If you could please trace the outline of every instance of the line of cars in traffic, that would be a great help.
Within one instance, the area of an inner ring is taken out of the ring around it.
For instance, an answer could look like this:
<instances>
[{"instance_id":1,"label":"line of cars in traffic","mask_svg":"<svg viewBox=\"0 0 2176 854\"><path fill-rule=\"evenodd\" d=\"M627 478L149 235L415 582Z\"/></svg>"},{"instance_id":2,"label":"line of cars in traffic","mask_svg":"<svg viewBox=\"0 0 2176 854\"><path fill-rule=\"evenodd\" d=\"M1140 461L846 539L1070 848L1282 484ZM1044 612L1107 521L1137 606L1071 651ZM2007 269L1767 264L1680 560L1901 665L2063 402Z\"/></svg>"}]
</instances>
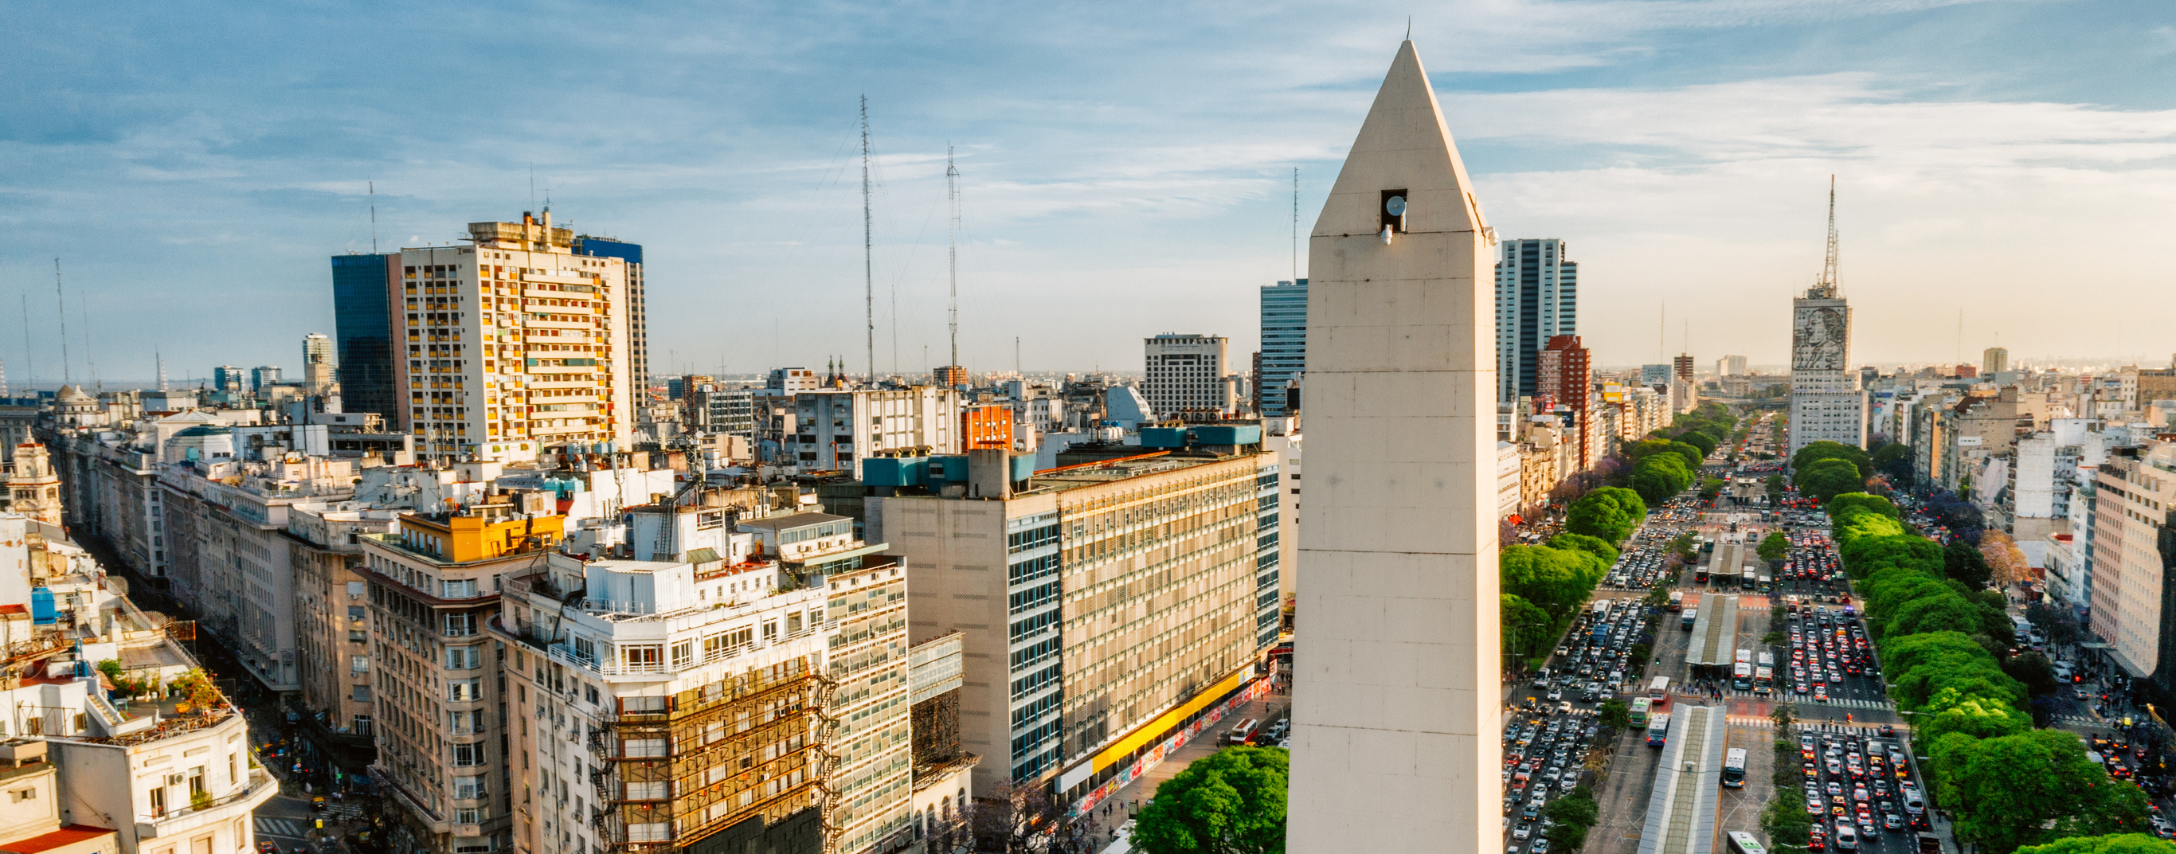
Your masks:
<instances>
[{"instance_id":1,"label":"line of cars in traffic","mask_svg":"<svg viewBox=\"0 0 2176 854\"><path fill-rule=\"evenodd\" d=\"M1859 737L1854 735L1802 733L1799 737L1806 810L1816 819L1809 846L1811 850L1837 849L1853 852L1881 833L1930 829L1923 792L1912 776L1903 744L1892 738Z\"/></svg>"},{"instance_id":2,"label":"line of cars in traffic","mask_svg":"<svg viewBox=\"0 0 2176 854\"><path fill-rule=\"evenodd\" d=\"M1504 730L1503 823L1511 854L1516 854L1522 847L1534 854L1548 854L1547 823L1541 813L1551 798L1567 794L1579 784L1586 758L1599 731L1593 710L1573 707L1567 700L1552 704L1530 701L1512 715Z\"/></svg>"},{"instance_id":3,"label":"line of cars in traffic","mask_svg":"<svg viewBox=\"0 0 2176 854\"><path fill-rule=\"evenodd\" d=\"M1827 606L1803 605L1794 602L1786 605L1790 650L1790 682L1795 693L1811 695L1816 701L1827 702L1833 689L1840 688L1846 676L1879 679L1879 666L1863 626L1848 605L1832 611Z\"/></svg>"}]
</instances>

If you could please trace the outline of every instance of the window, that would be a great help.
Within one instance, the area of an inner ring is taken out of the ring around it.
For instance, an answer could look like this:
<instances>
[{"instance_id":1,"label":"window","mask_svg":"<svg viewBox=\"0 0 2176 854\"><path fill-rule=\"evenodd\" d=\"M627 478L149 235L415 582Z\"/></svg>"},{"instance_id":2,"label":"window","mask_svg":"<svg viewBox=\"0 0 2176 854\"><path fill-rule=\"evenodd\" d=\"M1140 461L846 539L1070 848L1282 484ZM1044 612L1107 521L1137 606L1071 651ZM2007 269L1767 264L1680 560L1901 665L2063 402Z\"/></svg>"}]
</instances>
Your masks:
<instances>
[{"instance_id":1,"label":"window","mask_svg":"<svg viewBox=\"0 0 2176 854\"><path fill-rule=\"evenodd\" d=\"M631 670L644 671L654 671L661 667L663 650L659 645L644 644L622 646L623 664Z\"/></svg>"},{"instance_id":2,"label":"window","mask_svg":"<svg viewBox=\"0 0 2176 854\"><path fill-rule=\"evenodd\" d=\"M476 623L474 613L445 614L445 635L454 637L473 636L476 632Z\"/></svg>"},{"instance_id":3,"label":"window","mask_svg":"<svg viewBox=\"0 0 2176 854\"><path fill-rule=\"evenodd\" d=\"M454 797L458 799L473 799L487 797L486 777L482 775L462 776L454 778Z\"/></svg>"},{"instance_id":4,"label":"window","mask_svg":"<svg viewBox=\"0 0 2176 854\"><path fill-rule=\"evenodd\" d=\"M651 782L629 782L625 784L625 797L629 800L663 800L667 798L667 784L661 780Z\"/></svg>"},{"instance_id":5,"label":"window","mask_svg":"<svg viewBox=\"0 0 2176 854\"><path fill-rule=\"evenodd\" d=\"M457 743L452 745L452 765L459 767L483 766L486 756L485 743Z\"/></svg>"},{"instance_id":6,"label":"window","mask_svg":"<svg viewBox=\"0 0 2176 854\"><path fill-rule=\"evenodd\" d=\"M11 802L20 802L30 800L35 800L37 796L37 790L35 787L15 790L10 793L10 798Z\"/></svg>"},{"instance_id":7,"label":"window","mask_svg":"<svg viewBox=\"0 0 2176 854\"><path fill-rule=\"evenodd\" d=\"M477 595L477 588L475 579L466 579L462 580L446 580L441 582L443 598L451 599L464 598L472 598Z\"/></svg>"},{"instance_id":8,"label":"window","mask_svg":"<svg viewBox=\"0 0 2176 854\"><path fill-rule=\"evenodd\" d=\"M481 668L480 646L450 646L445 648L445 666L449 669L458 670Z\"/></svg>"},{"instance_id":9,"label":"window","mask_svg":"<svg viewBox=\"0 0 2176 854\"><path fill-rule=\"evenodd\" d=\"M362 630L348 630L348 640L352 643L367 643L367 633Z\"/></svg>"},{"instance_id":10,"label":"window","mask_svg":"<svg viewBox=\"0 0 2176 854\"><path fill-rule=\"evenodd\" d=\"M351 700L355 702L366 703L371 702L371 689L369 685L365 684L352 685Z\"/></svg>"},{"instance_id":11,"label":"window","mask_svg":"<svg viewBox=\"0 0 2176 854\"><path fill-rule=\"evenodd\" d=\"M576 636L573 641L575 656L580 660L586 662L594 662L596 657L595 644L591 638Z\"/></svg>"},{"instance_id":12,"label":"window","mask_svg":"<svg viewBox=\"0 0 2176 854\"><path fill-rule=\"evenodd\" d=\"M449 702L474 702L482 699L480 692L482 679L478 678L472 678L463 680L448 680Z\"/></svg>"},{"instance_id":13,"label":"window","mask_svg":"<svg viewBox=\"0 0 2176 854\"><path fill-rule=\"evenodd\" d=\"M670 841L669 823L636 823L627 825L627 842L663 842Z\"/></svg>"},{"instance_id":14,"label":"window","mask_svg":"<svg viewBox=\"0 0 2176 854\"><path fill-rule=\"evenodd\" d=\"M594 705L599 703L599 693L597 689L594 685L585 685L587 701Z\"/></svg>"},{"instance_id":15,"label":"window","mask_svg":"<svg viewBox=\"0 0 2176 854\"><path fill-rule=\"evenodd\" d=\"M622 756L628 758L662 758L666 756L666 740L662 738L646 738L642 739L622 739Z\"/></svg>"},{"instance_id":16,"label":"window","mask_svg":"<svg viewBox=\"0 0 2176 854\"><path fill-rule=\"evenodd\" d=\"M455 810L456 824L479 824L487 812L481 808L460 808Z\"/></svg>"},{"instance_id":17,"label":"window","mask_svg":"<svg viewBox=\"0 0 2176 854\"><path fill-rule=\"evenodd\" d=\"M366 616L364 606L351 605L347 607L347 617L352 621L360 621L364 620Z\"/></svg>"},{"instance_id":18,"label":"window","mask_svg":"<svg viewBox=\"0 0 2176 854\"><path fill-rule=\"evenodd\" d=\"M481 710L470 710L466 711L452 711L448 712L452 732L456 734L475 734L483 732L486 724L485 713Z\"/></svg>"},{"instance_id":19,"label":"window","mask_svg":"<svg viewBox=\"0 0 2176 854\"><path fill-rule=\"evenodd\" d=\"M350 657L351 671L351 676L359 676L368 673L370 669L370 656L366 654L360 654Z\"/></svg>"},{"instance_id":20,"label":"window","mask_svg":"<svg viewBox=\"0 0 2176 854\"><path fill-rule=\"evenodd\" d=\"M670 648L672 665L674 669L684 669L693 665L693 640L674 642Z\"/></svg>"}]
</instances>

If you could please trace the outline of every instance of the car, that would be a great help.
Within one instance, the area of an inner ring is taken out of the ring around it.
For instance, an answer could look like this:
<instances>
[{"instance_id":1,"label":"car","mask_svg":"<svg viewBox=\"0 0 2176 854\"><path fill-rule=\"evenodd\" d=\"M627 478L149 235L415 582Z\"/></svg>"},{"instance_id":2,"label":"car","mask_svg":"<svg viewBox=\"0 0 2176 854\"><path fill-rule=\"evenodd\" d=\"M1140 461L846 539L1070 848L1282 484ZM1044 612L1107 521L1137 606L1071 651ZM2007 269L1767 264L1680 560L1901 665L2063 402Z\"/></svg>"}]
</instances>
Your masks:
<instances>
[{"instance_id":1,"label":"car","mask_svg":"<svg viewBox=\"0 0 2176 854\"><path fill-rule=\"evenodd\" d=\"M1530 851L1534 854L1546 854L1549 850L1549 840L1545 837L1535 838L1530 847Z\"/></svg>"},{"instance_id":2,"label":"car","mask_svg":"<svg viewBox=\"0 0 2176 854\"><path fill-rule=\"evenodd\" d=\"M1521 822L1514 827L1512 833L1512 837L1517 840L1527 840L1532 834L1532 825L1525 822Z\"/></svg>"},{"instance_id":3,"label":"car","mask_svg":"<svg viewBox=\"0 0 2176 854\"><path fill-rule=\"evenodd\" d=\"M1885 813L1883 817L1883 829L1890 831L1901 831L1905 826L1903 818L1893 813Z\"/></svg>"},{"instance_id":4,"label":"car","mask_svg":"<svg viewBox=\"0 0 2176 854\"><path fill-rule=\"evenodd\" d=\"M1840 783L1835 781L1829 781L1824 788L1825 794L1832 796L1842 794L1843 791Z\"/></svg>"}]
</instances>

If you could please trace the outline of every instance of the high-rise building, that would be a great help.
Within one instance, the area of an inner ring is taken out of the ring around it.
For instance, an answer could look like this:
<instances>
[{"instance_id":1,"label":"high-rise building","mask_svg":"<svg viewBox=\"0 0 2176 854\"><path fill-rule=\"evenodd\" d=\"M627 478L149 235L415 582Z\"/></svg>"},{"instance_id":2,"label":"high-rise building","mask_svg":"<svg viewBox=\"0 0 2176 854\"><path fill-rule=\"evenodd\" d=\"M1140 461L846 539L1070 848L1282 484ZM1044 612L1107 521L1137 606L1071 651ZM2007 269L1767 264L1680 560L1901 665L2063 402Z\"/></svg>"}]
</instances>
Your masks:
<instances>
[{"instance_id":1,"label":"high-rise building","mask_svg":"<svg viewBox=\"0 0 2176 854\"><path fill-rule=\"evenodd\" d=\"M642 246L612 238L583 235L574 239L574 252L578 254L622 259L626 268L626 313L628 357L632 376L638 392L645 393L651 382L648 357L645 271Z\"/></svg>"},{"instance_id":2,"label":"high-rise building","mask_svg":"<svg viewBox=\"0 0 2176 854\"><path fill-rule=\"evenodd\" d=\"M1983 353L1982 375L1989 376L2009 371L2009 354L2006 348L1997 346L1988 348Z\"/></svg>"},{"instance_id":3,"label":"high-rise building","mask_svg":"<svg viewBox=\"0 0 2176 854\"><path fill-rule=\"evenodd\" d=\"M1143 393L1153 412L1160 417L1213 419L1232 413L1235 402L1228 376L1228 339L1219 336L1168 333L1145 339L1145 377Z\"/></svg>"},{"instance_id":4,"label":"high-rise building","mask_svg":"<svg viewBox=\"0 0 2176 854\"><path fill-rule=\"evenodd\" d=\"M401 365L396 355L394 305L399 301L402 278L400 253L336 255L331 257L336 332L338 374L343 410L350 413L374 413L384 417L385 423L403 432L411 430L410 407L402 405L398 392L401 382Z\"/></svg>"},{"instance_id":5,"label":"high-rise building","mask_svg":"<svg viewBox=\"0 0 2176 854\"><path fill-rule=\"evenodd\" d=\"M1560 335L1549 339L1544 350L1537 354L1534 404L1537 414L1566 413L1564 426L1575 448L1576 471L1584 471L1592 467L1601 450L1595 446L1593 426L1591 354L1577 335Z\"/></svg>"},{"instance_id":6,"label":"high-rise building","mask_svg":"<svg viewBox=\"0 0 2176 854\"><path fill-rule=\"evenodd\" d=\"M323 394L329 391L335 379L335 353L332 338L319 333L311 333L305 337L303 344L303 381L306 391L311 394Z\"/></svg>"},{"instance_id":7,"label":"high-rise building","mask_svg":"<svg viewBox=\"0 0 2176 854\"><path fill-rule=\"evenodd\" d=\"M1717 360L1717 372L1719 377L1738 377L1747 375L1747 357L1742 355L1728 355Z\"/></svg>"},{"instance_id":8,"label":"high-rise building","mask_svg":"<svg viewBox=\"0 0 2176 854\"><path fill-rule=\"evenodd\" d=\"M238 394L250 389L246 384L247 378L242 368L231 365L223 365L213 368L213 381L214 391Z\"/></svg>"},{"instance_id":9,"label":"high-rise building","mask_svg":"<svg viewBox=\"0 0 2176 854\"><path fill-rule=\"evenodd\" d=\"M955 365L936 367L932 373L935 384L948 388L954 388L965 385L969 382L967 370L963 367Z\"/></svg>"},{"instance_id":10,"label":"high-rise building","mask_svg":"<svg viewBox=\"0 0 2176 854\"><path fill-rule=\"evenodd\" d=\"M1504 242L1495 270L1497 402L1507 404L1535 393L1535 359L1553 336L1577 334L1577 264L1566 259L1567 247L1561 239L1517 239Z\"/></svg>"},{"instance_id":11,"label":"high-rise building","mask_svg":"<svg viewBox=\"0 0 2176 854\"><path fill-rule=\"evenodd\" d=\"M1640 375L1640 385L1654 387L1666 387L1670 382L1672 375L1672 365L1659 363L1642 365Z\"/></svg>"},{"instance_id":12,"label":"high-rise building","mask_svg":"<svg viewBox=\"0 0 2176 854\"><path fill-rule=\"evenodd\" d=\"M1298 606L1307 640L1296 662L1287 848L1294 851L1490 851L1502 844L1496 824L1500 762L1499 605L1494 395L1501 389L1488 347L1497 338L1488 269L1491 234L1411 40L1402 43L1311 233L1308 471L1316 476L1302 509Z\"/></svg>"},{"instance_id":13,"label":"high-rise building","mask_svg":"<svg viewBox=\"0 0 2176 854\"><path fill-rule=\"evenodd\" d=\"M1306 364L1308 279L1302 278L1293 281L1279 281L1274 285L1260 287L1260 363L1255 375L1260 414L1265 417L1282 417L1292 414L1296 406L1287 390L1288 383L1305 371Z\"/></svg>"},{"instance_id":14,"label":"high-rise building","mask_svg":"<svg viewBox=\"0 0 2176 854\"><path fill-rule=\"evenodd\" d=\"M534 772L509 764L507 728L526 725L503 712L511 706L502 649L487 627L499 614L506 578L540 569L563 532L564 517L518 514L513 504L483 503L449 514L402 514L396 534L358 534L364 560L359 571L367 583L374 682L376 759L370 772L389 801L402 807L406 819L390 832L392 849L444 853L505 850L512 837L512 808Z\"/></svg>"},{"instance_id":15,"label":"high-rise building","mask_svg":"<svg viewBox=\"0 0 2176 854\"><path fill-rule=\"evenodd\" d=\"M1690 382L1694 380L1694 358L1688 354L1681 354L1673 358L1673 369L1672 374L1675 379Z\"/></svg>"},{"instance_id":16,"label":"high-rise building","mask_svg":"<svg viewBox=\"0 0 2176 854\"><path fill-rule=\"evenodd\" d=\"M1858 373L1851 367L1849 351L1851 312L1837 282L1837 231L1835 225L1835 199L1833 185L1831 192L1827 260L1821 277L1803 296L1795 298L1792 337L1792 394L1788 451L1792 453L1814 441L1831 441L1864 448L1868 401Z\"/></svg>"},{"instance_id":17,"label":"high-rise building","mask_svg":"<svg viewBox=\"0 0 2176 854\"><path fill-rule=\"evenodd\" d=\"M282 377L282 369L277 366L259 366L249 370L250 391L254 394L263 392L266 387L279 384Z\"/></svg>"},{"instance_id":18,"label":"high-rise building","mask_svg":"<svg viewBox=\"0 0 2176 854\"><path fill-rule=\"evenodd\" d=\"M1053 781L1060 796L1077 803L1122 776L1140 756L1251 688L1260 654L1274 644L1279 629L1277 520L1279 483L1274 455L1261 453L1259 427L1204 426L1185 431L1185 444L1151 460L1133 456L1032 476L1032 458L988 449L960 457L871 461L869 529L909 561L910 641L917 644L958 631L968 660L988 664L961 691L961 742L983 758L974 787Z\"/></svg>"},{"instance_id":19,"label":"high-rise building","mask_svg":"<svg viewBox=\"0 0 2176 854\"><path fill-rule=\"evenodd\" d=\"M397 394L405 400L420 457L442 459L471 455L483 460L524 460L568 445L629 444L640 399L632 370L626 262L614 255L574 253L571 230L553 227L548 210L540 220L525 213L520 223L480 222L469 224L470 246L404 248L400 254L402 311L396 315L395 339L404 345Z\"/></svg>"}]
</instances>

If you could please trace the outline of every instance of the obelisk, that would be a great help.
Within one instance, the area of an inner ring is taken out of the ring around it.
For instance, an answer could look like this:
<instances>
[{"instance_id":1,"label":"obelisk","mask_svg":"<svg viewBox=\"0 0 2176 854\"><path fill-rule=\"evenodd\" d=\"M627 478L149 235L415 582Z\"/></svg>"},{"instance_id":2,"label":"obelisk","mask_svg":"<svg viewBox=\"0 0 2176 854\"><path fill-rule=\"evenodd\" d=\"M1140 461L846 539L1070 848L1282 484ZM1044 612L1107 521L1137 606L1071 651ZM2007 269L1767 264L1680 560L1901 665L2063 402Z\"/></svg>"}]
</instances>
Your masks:
<instances>
[{"instance_id":1,"label":"obelisk","mask_svg":"<svg viewBox=\"0 0 2176 854\"><path fill-rule=\"evenodd\" d=\"M1293 738L1287 850L1295 854L1447 852L1489 854L1500 847L1499 638L1495 460L1493 241L1412 41L1402 43L1311 234L1307 380L1308 490L1301 512Z\"/></svg>"}]
</instances>

